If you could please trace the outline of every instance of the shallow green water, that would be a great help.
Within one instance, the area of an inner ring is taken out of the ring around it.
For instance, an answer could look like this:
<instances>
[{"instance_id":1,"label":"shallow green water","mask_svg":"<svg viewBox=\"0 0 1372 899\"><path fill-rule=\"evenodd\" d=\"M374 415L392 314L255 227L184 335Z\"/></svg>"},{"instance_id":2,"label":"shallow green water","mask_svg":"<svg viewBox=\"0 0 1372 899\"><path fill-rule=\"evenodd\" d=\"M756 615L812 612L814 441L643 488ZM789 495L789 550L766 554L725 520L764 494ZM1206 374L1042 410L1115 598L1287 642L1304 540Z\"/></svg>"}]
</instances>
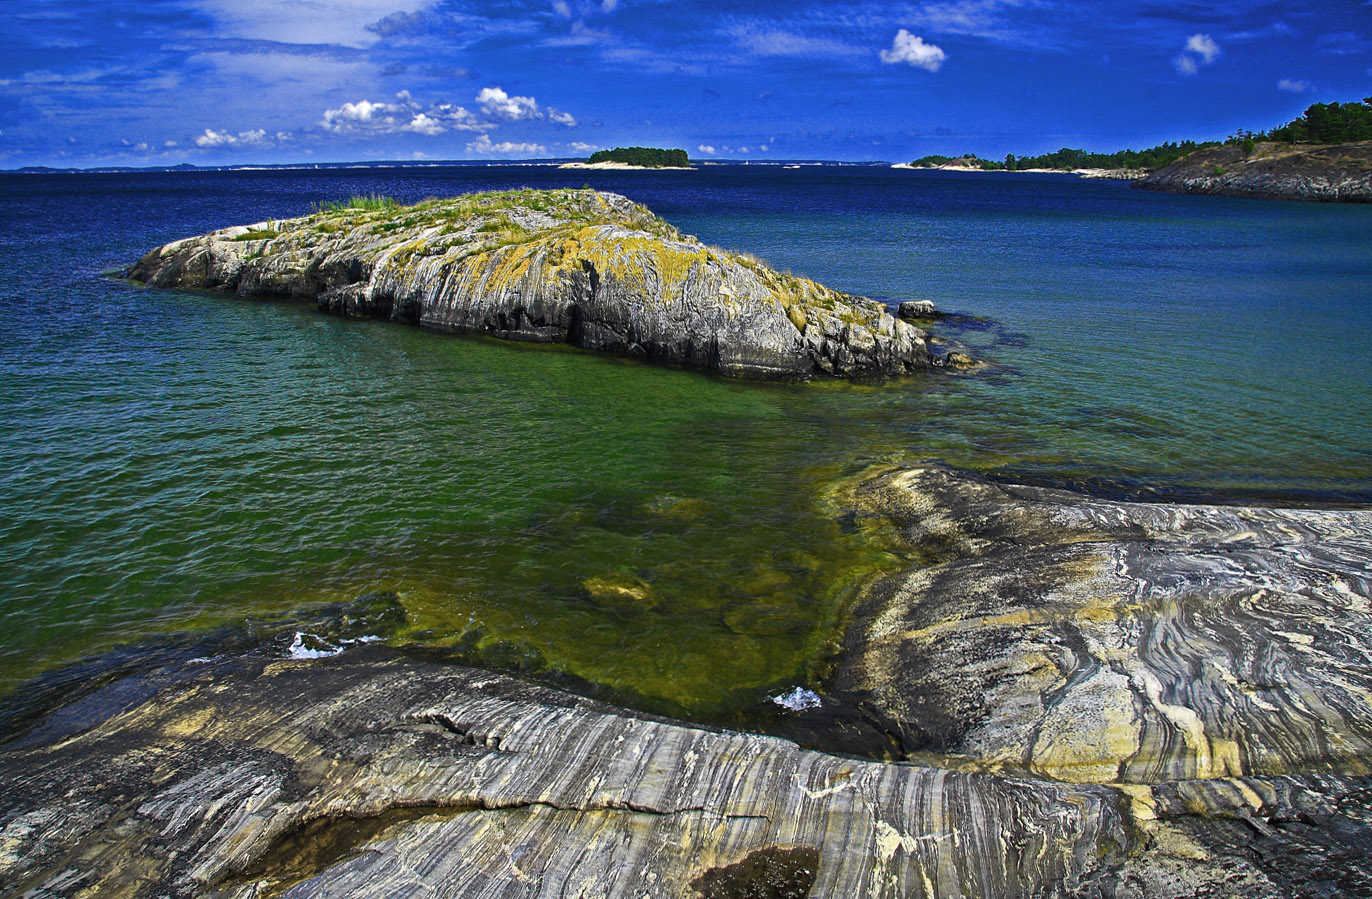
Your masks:
<instances>
[{"instance_id":1,"label":"shallow green water","mask_svg":"<svg viewBox=\"0 0 1372 899\"><path fill-rule=\"evenodd\" d=\"M410 620L393 639L459 649L465 657L500 665L573 673L665 711L702 711L804 673L849 576L872 563L874 553L841 529L815 498L837 469L826 432L792 411L825 392L800 385L750 384L596 357L559 347L530 347L322 317L306 307L114 286L107 288L123 313L93 329L92 365L23 384L3 434L10 454L34 447L21 469L35 505L4 534L17 590L31 589L44 600L28 608L8 603L4 674L12 682L47 664L163 631L213 627L376 591L399 592ZM648 596L622 603L594 595L601 584L646 585Z\"/></svg>"},{"instance_id":2,"label":"shallow green water","mask_svg":"<svg viewBox=\"0 0 1372 899\"><path fill-rule=\"evenodd\" d=\"M406 619L388 639L468 661L537 673L660 712L723 721L748 720L791 684L816 685L846 596L893 561L850 529L825 497L834 481L880 462L926 460L1137 496L1330 502L1372 499L1368 339L1372 211L1155 196L1069 180L905 181L888 171L822 173L692 173L686 188L671 176L610 176L596 186L622 190L709 242L743 249L841 288L896 299L922 297L990 319L944 324L994 364L974 378L934 374L885 385L744 383L585 354L322 317L307 306L141 289L99 275L163 241L214 227L302 211L315 201L377 190L405 198L561 178L548 170L478 169L437 173L111 176L5 180L4 207L17 227L0 239L0 402L0 691L77 658L169 634L253 626L267 652L282 653L311 609L381 590L398 594Z\"/></svg>"}]
</instances>

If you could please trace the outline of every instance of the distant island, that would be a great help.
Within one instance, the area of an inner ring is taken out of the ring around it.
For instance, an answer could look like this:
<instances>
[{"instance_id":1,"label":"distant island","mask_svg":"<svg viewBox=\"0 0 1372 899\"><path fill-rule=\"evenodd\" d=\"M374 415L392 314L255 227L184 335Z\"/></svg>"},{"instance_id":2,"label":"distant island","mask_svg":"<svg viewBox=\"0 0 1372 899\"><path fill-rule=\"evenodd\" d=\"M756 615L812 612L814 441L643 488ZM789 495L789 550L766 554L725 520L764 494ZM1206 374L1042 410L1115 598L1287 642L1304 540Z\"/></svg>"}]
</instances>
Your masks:
<instances>
[{"instance_id":1,"label":"distant island","mask_svg":"<svg viewBox=\"0 0 1372 899\"><path fill-rule=\"evenodd\" d=\"M968 152L959 156L929 155L897 167L969 171L1052 171L1075 172L1085 176L1136 180L1138 187L1155 190L1266 198L1358 202L1372 202L1372 96L1356 103L1313 103L1298 119L1266 132L1239 131L1225 140L1168 142L1143 150L1123 150L1108 154L1068 148L1036 156L1007 155L1003 161L988 160Z\"/></svg>"},{"instance_id":2,"label":"distant island","mask_svg":"<svg viewBox=\"0 0 1372 899\"><path fill-rule=\"evenodd\" d=\"M565 164L562 168L612 168L657 169L663 168L690 169L690 163L686 151L682 149L670 149L635 147L595 151L585 163L576 162Z\"/></svg>"}]
</instances>

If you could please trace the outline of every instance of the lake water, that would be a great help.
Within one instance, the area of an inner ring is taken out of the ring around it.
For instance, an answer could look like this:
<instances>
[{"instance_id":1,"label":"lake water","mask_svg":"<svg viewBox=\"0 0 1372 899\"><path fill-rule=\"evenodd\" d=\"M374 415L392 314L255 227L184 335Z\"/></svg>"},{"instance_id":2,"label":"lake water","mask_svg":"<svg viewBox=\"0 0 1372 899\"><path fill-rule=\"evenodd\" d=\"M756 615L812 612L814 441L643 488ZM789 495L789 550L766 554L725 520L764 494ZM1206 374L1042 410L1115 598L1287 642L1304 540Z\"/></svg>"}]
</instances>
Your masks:
<instances>
[{"instance_id":1,"label":"lake water","mask_svg":"<svg viewBox=\"0 0 1372 899\"><path fill-rule=\"evenodd\" d=\"M226 632L280 655L315 612L368 593L395 593L405 616L388 640L451 659L528 672L652 711L729 723L751 721L793 685L814 686L854 586L893 564L826 501L828 485L877 463L934 459L1007 477L1145 498L1328 504L1372 502L1372 208L1160 195L1066 176L905 172L873 167L716 166L692 172L588 172L529 166L0 176L0 595L0 694L43 672L115 649L204 634L208 653ZM926 374L884 385L745 383L588 354L325 317L307 305L140 288L105 276L158 244L216 228L302 214L319 202L378 192L405 202L492 188L589 184L639 200L688 233L848 291L891 301L923 297L966 316L940 327L992 364L979 375ZM646 591L645 601L615 605L586 588L598 580Z\"/></svg>"}]
</instances>

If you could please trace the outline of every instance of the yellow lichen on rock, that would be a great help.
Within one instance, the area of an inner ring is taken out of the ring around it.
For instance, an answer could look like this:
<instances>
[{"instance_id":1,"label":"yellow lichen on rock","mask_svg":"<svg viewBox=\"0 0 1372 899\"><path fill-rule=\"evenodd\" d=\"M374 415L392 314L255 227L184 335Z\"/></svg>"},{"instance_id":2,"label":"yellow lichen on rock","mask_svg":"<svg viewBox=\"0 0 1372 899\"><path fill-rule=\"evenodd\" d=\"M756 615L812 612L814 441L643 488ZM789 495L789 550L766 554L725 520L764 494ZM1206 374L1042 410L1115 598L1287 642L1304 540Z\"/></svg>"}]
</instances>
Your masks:
<instances>
[{"instance_id":1,"label":"yellow lichen on rock","mask_svg":"<svg viewBox=\"0 0 1372 899\"><path fill-rule=\"evenodd\" d=\"M1060 781L1080 783L1110 783L1116 781L1123 764L1139 752L1141 743L1143 723L1136 708L1128 677L1103 666L1078 684L1068 687L1065 694L1052 705L1042 723L1032 751L1031 766L1038 774Z\"/></svg>"},{"instance_id":2,"label":"yellow lichen on rock","mask_svg":"<svg viewBox=\"0 0 1372 899\"><path fill-rule=\"evenodd\" d=\"M646 298L666 305L676 300L693 277L697 267L707 264L706 250L686 244L665 241L645 233L626 232L602 227L583 228L576 236L580 255L591 263L603 277L609 277L641 293Z\"/></svg>"}]
</instances>

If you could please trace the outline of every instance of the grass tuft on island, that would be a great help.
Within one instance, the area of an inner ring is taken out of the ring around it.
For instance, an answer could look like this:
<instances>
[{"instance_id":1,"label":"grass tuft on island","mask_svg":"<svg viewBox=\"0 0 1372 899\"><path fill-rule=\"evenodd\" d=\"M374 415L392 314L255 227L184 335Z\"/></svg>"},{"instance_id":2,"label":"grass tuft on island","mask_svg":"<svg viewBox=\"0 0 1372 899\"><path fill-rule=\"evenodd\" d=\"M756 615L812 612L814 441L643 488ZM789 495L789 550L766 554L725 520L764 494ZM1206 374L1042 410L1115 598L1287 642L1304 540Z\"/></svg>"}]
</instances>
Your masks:
<instances>
[{"instance_id":1,"label":"grass tuft on island","mask_svg":"<svg viewBox=\"0 0 1372 899\"><path fill-rule=\"evenodd\" d=\"M375 194L353 195L346 201L328 201L316 204L314 211L318 213L337 213L350 211L389 212L400 208L398 202L392 197Z\"/></svg>"}]
</instances>

